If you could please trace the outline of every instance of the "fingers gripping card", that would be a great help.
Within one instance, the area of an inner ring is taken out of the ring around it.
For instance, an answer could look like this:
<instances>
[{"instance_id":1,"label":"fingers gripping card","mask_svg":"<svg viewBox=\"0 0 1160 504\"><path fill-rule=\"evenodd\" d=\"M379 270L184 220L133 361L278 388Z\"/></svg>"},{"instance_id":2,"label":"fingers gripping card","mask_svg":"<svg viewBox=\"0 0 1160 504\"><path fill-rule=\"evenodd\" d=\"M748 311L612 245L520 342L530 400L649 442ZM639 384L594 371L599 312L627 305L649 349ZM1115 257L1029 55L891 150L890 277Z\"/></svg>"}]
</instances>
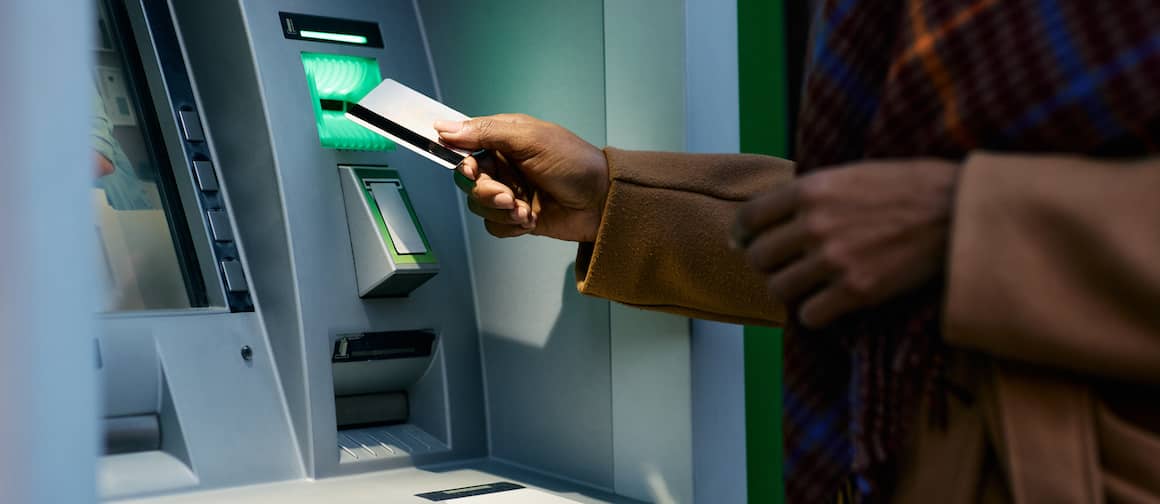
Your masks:
<instances>
[{"instance_id":1,"label":"fingers gripping card","mask_svg":"<svg viewBox=\"0 0 1160 504\"><path fill-rule=\"evenodd\" d=\"M356 104L350 105L345 114L349 119L449 169L453 169L473 153L467 150L455 148L442 143L433 125L436 120L467 120L467 116L392 79L386 79Z\"/></svg>"}]
</instances>

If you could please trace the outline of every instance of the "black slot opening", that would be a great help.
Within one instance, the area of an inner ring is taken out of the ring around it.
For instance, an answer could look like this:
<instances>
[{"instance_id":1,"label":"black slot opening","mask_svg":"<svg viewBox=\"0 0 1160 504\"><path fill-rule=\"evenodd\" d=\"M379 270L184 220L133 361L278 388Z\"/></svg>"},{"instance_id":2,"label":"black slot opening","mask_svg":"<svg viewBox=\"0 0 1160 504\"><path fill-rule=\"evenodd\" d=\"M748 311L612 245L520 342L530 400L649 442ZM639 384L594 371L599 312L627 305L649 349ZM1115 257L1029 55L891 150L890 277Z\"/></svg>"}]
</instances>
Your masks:
<instances>
[{"instance_id":1,"label":"black slot opening","mask_svg":"<svg viewBox=\"0 0 1160 504\"><path fill-rule=\"evenodd\" d=\"M431 355L435 338L434 332L427 330L371 332L349 335L343 335L335 342L332 357L332 362L350 362L418 357L425 357Z\"/></svg>"},{"instance_id":2,"label":"black slot opening","mask_svg":"<svg viewBox=\"0 0 1160 504\"><path fill-rule=\"evenodd\" d=\"M343 100L325 99L320 99L319 101L322 110L330 111L345 112L346 108L346 104Z\"/></svg>"}]
</instances>

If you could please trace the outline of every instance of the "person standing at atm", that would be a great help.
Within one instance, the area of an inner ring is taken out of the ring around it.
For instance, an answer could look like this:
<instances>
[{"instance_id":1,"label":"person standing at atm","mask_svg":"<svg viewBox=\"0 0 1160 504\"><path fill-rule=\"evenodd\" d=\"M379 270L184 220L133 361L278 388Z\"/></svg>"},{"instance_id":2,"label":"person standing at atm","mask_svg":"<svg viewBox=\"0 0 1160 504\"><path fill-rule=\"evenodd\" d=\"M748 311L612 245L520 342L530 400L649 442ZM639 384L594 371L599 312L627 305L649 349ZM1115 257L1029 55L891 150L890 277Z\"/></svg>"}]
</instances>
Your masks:
<instances>
[{"instance_id":1,"label":"person standing at atm","mask_svg":"<svg viewBox=\"0 0 1160 504\"><path fill-rule=\"evenodd\" d=\"M156 208L155 204L151 203L142 183L133 172L132 164L114 133L114 127L106 111L106 100L95 81L92 86L92 120L90 129L94 163L95 177L94 186L103 190L107 201L112 208L119 210L135 210Z\"/></svg>"},{"instance_id":2,"label":"person standing at atm","mask_svg":"<svg viewBox=\"0 0 1160 504\"><path fill-rule=\"evenodd\" d=\"M445 142L468 149L493 149L497 155L460 166L469 207L495 237L538 235L579 242L576 275L580 292L650 309L730 322L790 326L785 340L786 486L790 502L1158 502L1160 495L1160 286L1160 3L1145 1L1025 0L895 1L825 0L812 24L798 125L796 162L755 155L705 155L598 149L561 127L522 115L501 115L435 124Z\"/></svg>"}]
</instances>

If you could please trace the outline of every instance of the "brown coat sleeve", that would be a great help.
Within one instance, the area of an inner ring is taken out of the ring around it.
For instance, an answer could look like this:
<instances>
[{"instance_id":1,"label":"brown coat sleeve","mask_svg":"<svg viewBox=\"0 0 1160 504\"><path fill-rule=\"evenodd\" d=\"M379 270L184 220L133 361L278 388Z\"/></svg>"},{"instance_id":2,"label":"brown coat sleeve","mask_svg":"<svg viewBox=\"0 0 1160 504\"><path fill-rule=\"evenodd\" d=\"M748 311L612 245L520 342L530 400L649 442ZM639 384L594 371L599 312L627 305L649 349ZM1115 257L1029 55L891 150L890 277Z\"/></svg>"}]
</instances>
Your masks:
<instances>
[{"instance_id":1,"label":"brown coat sleeve","mask_svg":"<svg viewBox=\"0 0 1160 504\"><path fill-rule=\"evenodd\" d=\"M627 151L610 148L605 150L612 181L596 242L580 245L575 269L580 292L643 308L659 310L697 318L758 325L782 325L785 319L784 306L769 296L762 277L747 267L742 253L728 248L729 230L739 204L754 195L793 179L793 164L787 160L755 155L710 155Z\"/></svg>"},{"instance_id":2,"label":"brown coat sleeve","mask_svg":"<svg viewBox=\"0 0 1160 504\"><path fill-rule=\"evenodd\" d=\"M945 337L953 344L983 350L990 354L1097 375L1149 382L1160 382L1160 160L1128 162L1103 162L1072 157L1004 156L977 153L963 167L957 196L950 255Z\"/></svg>"}]
</instances>

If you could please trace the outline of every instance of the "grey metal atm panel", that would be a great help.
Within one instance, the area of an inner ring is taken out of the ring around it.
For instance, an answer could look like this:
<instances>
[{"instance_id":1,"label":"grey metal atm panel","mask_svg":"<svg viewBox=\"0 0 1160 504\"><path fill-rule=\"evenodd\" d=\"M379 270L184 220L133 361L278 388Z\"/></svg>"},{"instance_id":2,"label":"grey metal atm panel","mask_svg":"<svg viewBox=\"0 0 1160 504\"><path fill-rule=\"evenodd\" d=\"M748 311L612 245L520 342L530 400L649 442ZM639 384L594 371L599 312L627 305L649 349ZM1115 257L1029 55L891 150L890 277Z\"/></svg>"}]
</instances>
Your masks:
<instances>
[{"instance_id":1,"label":"grey metal atm panel","mask_svg":"<svg viewBox=\"0 0 1160 504\"><path fill-rule=\"evenodd\" d=\"M101 320L100 354L102 358L99 375L105 387L105 416L116 418L152 416L158 419L155 447L103 457L98 468L102 497L114 498L287 480L304 477L298 451L292 438L271 357L258 318L252 313L229 313L207 310L187 313L166 312L112 316ZM239 351L243 345L251 348L251 360L244 360Z\"/></svg>"},{"instance_id":2,"label":"grey metal atm panel","mask_svg":"<svg viewBox=\"0 0 1160 504\"><path fill-rule=\"evenodd\" d=\"M325 52L376 58L383 78L392 78L429 95L436 95L415 7L411 1L174 0L175 14L186 45L193 78L204 107L206 132L218 141L218 162L225 186L231 190L238 235L251 257L250 279L258 309L270 333L271 344L286 393L295 434L302 448L308 474L318 477L486 454L486 445L477 333L456 191L450 173L403 149L385 153L331 150L321 147L300 53ZM333 337L341 333L430 328L438 334L444 376L443 403L422 405L442 410L449 423L449 453L377 462L367 465L340 464L330 360ZM337 166L341 165L386 165L399 171L442 267L439 274L405 298L359 299ZM283 38L280 11L376 22L387 40L382 49Z\"/></svg>"},{"instance_id":3,"label":"grey metal atm panel","mask_svg":"<svg viewBox=\"0 0 1160 504\"><path fill-rule=\"evenodd\" d=\"M577 293L574 272L575 244L533 237L499 240L489 235L475 216L465 211L476 285L488 287L476 293L486 378L491 453L494 457L612 490L615 486L609 302ZM445 102L466 112L524 112L565 126L595 145L604 145L606 133L603 5L599 2L548 2L529 0L483 3L473 0L427 0L420 3ZM513 61L530 62L537 68L532 72L494 72ZM479 75L488 75L486 86L479 83ZM461 50L469 40L472 51Z\"/></svg>"}]
</instances>

